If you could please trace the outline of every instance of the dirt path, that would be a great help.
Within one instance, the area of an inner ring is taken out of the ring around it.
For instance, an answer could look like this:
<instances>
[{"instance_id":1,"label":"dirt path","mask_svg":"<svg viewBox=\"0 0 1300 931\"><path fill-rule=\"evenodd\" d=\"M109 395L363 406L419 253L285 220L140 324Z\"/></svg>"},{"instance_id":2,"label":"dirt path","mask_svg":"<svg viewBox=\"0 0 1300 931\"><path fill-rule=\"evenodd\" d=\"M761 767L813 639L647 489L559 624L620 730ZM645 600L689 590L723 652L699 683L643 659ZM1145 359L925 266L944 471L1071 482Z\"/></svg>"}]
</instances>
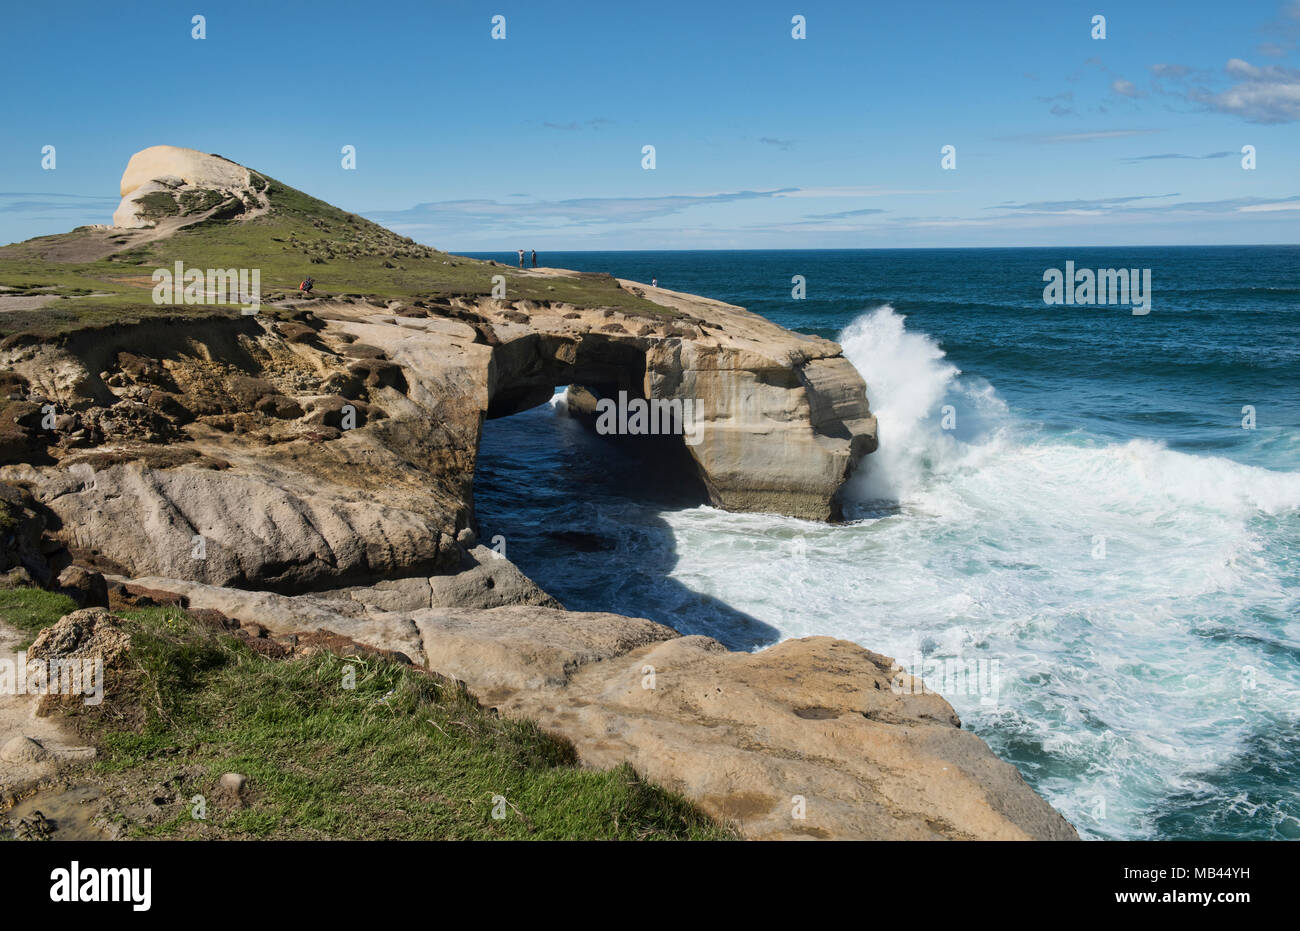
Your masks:
<instances>
[{"instance_id":1,"label":"dirt path","mask_svg":"<svg viewBox=\"0 0 1300 931\"><path fill-rule=\"evenodd\" d=\"M98 794L91 786L78 784L77 771L95 757L95 749L87 746L56 717L37 717L35 713L40 701L40 695L12 694L11 676L8 681L0 678L0 792L0 836L14 836L20 820L41 823L51 837L70 840L99 838L103 836L92 822L97 806L91 804ZM26 639L19 631L0 621L0 662L8 661L16 666L23 658L18 653L18 645Z\"/></svg>"}]
</instances>

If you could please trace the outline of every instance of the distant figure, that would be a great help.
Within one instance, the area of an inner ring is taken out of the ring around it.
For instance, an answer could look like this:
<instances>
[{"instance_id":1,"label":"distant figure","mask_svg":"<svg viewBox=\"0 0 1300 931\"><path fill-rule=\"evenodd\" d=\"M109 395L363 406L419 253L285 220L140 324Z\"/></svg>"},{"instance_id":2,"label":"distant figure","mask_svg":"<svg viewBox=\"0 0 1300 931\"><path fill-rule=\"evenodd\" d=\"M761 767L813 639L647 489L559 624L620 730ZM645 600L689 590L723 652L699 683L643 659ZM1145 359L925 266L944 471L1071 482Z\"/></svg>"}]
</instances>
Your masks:
<instances>
[{"instance_id":1,"label":"distant figure","mask_svg":"<svg viewBox=\"0 0 1300 931\"><path fill-rule=\"evenodd\" d=\"M658 287L657 278L652 278L652 287Z\"/></svg>"},{"instance_id":2,"label":"distant figure","mask_svg":"<svg viewBox=\"0 0 1300 931\"><path fill-rule=\"evenodd\" d=\"M298 289L304 293L310 293L314 285L314 278L308 277L301 281Z\"/></svg>"},{"instance_id":3,"label":"distant figure","mask_svg":"<svg viewBox=\"0 0 1300 931\"><path fill-rule=\"evenodd\" d=\"M522 270L525 266L524 256L525 254L523 249L517 249L518 255L519 266Z\"/></svg>"},{"instance_id":4,"label":"distant figure","mask_svg":"<svg viewBox=\"0 0 1300 931\"><path fill-rule=\"evenodd\" d=\"M537 256L535 249L531 253L531 259L532 267L534 268L538 267Z\"/></svg>"}]
</instances>

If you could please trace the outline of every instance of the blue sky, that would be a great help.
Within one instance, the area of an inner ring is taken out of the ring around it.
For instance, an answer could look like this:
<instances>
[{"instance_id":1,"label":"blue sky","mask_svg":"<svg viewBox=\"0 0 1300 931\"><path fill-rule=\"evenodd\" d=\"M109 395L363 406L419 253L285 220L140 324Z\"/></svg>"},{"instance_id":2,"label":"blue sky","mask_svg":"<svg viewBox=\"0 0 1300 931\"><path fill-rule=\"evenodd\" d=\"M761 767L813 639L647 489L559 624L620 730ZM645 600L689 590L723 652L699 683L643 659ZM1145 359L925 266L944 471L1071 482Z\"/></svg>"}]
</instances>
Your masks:
<instances>
[{"instance_id":1,"label":"blue sky","mask_svg":"<svg viewBox=\"0 0 1300 931\"><path fill-rule=\"evenodd\" d=\"M536 249L812 248L1300 242L1300 0L1025 2L597 2L247 3L194 0L190 3L8 5L0 123L0 241L16 240L110 219L122 170L133 151L163 142L221 154L433 245L454 251ZM40 168L44 145L57 146L57 169ZM356 146L356 171L341 168L342 146ZM207 39L190 38L195 13L206 16ZM506 40L490 38L494 14L506 16ZM942 170L940 149L956 146L956 170ZM793 15L806 17L807 39L791 38ZM1242 146L1256 148L1257 169L1242 170ZM1106 39L1091 38L1094 14L1106 16ZM640 167L646 144L656 146L656 169Z\"/></svg>"}]
</instances>

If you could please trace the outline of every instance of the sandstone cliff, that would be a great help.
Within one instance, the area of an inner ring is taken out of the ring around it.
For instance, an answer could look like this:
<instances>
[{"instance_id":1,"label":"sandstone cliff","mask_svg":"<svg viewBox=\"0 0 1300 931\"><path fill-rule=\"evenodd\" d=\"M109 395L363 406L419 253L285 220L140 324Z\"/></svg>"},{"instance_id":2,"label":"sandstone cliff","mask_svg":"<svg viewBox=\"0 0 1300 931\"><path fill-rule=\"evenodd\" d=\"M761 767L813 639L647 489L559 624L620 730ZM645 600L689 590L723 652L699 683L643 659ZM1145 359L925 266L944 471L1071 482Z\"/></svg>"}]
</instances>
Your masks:
<instances>
[{"instance_id":1,"label":"sandstone cliff","mask_svg":"<svg viewBox=\"0 0 1300 931\"><path fill-rule=\"evenodd\" d=\"M598 395L691 400L699 406L698 444L671 437L682 481L696 481L714 505L825 520L838 516L837 492L877 441L863 381L833 342L792 333L738 307L629 282L559 270L512 270L437 254L220 158L158 146L134 157L122 182L124 227L142 227L139 191L177 204L166 232L88 231L79 239L23 246L50 263L115 247L151 250L143 261L198 266L257 260L273 288L292 284L305 255L326 270L339 261L394 288L337 286L309 299L274 291L256 316L204 307L120 317L110 325L65 324L56 339L12 331L0 345L7 404L0 416L0 475L52 542L22 556L39 581L71 562L166 591L275 632L330 629L460 679L504 712L528 715L573 741L587 763L625 760L759 837L1071 837L1074 831L935 696L891 693L891 661L851 644L815 637L744 655L641 619L569 612L476 540L472 489L482 423L545 402L557 386L581 385ZM791 819L792 797L807 798L808 819Z\"/></svg>"}]
</instances>

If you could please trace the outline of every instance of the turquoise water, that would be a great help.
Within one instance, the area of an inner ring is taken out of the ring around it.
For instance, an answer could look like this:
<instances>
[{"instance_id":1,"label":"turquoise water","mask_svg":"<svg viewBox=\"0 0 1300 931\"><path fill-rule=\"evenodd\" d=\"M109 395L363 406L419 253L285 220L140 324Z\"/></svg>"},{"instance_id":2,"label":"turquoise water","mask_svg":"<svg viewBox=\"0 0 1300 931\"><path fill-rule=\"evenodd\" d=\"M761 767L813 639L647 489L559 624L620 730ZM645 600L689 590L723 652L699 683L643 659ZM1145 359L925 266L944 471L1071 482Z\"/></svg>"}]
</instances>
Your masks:
<instances>
[{"instance_id":1,"label":"turquoise water","mask_svg":"<svg viewBox=\"0 0 1300 931\"><path fill-rule=\"evenodd\" d=\"M475 495L482 529L506 537L509 557L572 608L637 614L747 650L799 635L832 634L894 656L948 698L963 720L1090 838L1300 838L1300 247L1240 247L541 254L542 264L615 274L741 304L790 328L838 339L866 381L882 444L851 485L850 523L827 526L768 515L730 514L689 502L557 413L557 404L488 423ZM1071 261L1079 268L1151 268L1152 313L1135 317L1127 307L1045 306L1042 273ZM806 278L807 299L790 299L794 275ZM1247 405L1254 410L1254 429L1242 428Z\"/></svg>"}]
</instances>

